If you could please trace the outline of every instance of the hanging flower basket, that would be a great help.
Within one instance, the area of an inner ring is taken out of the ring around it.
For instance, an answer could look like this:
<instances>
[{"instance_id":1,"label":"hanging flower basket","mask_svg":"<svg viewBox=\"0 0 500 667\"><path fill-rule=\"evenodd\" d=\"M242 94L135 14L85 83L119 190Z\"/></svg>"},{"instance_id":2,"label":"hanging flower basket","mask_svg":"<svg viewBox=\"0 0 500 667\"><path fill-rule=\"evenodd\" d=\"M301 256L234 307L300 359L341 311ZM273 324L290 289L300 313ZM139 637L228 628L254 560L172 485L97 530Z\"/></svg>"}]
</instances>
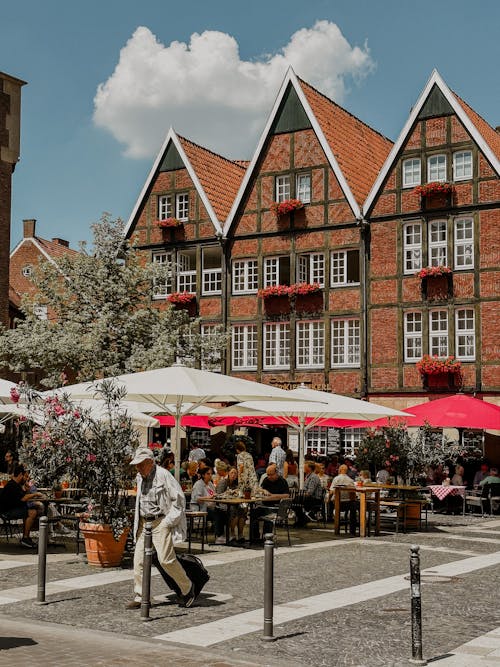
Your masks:
<instances>
[{"instance_id":1,"label":"hanging flower basket","mask_svg":"<svg viewBox=\"0 0 500 667\"><path fill-rule=\"evenodd\" d=\"M177 228L182 226L182 222L179 220L175 218L171 217L168 218L156 221L156 225L161 229L168 229Z\"/></svg>"},{"instance_id":2,"label":"hanging flower basket","mask_svg":"<svg viewBox=\"0 0 500 667\"><path fill-rule=\"evenodd\" d=\"M304 206L303 202L299 199L291 199L280 202L274 202L271 206L271 210L275 213L277 220L284 216L291 213L296 210L302 209Z\"/></svg>"},{"instance_id":3,"label":"hanging flower basket","mask_svg":"<svg viewBox=\"0 0 500 667\"><path fill-rule=\"evenodd\" d=\"M290 287L286 285L276 285L261 289L258 293L263 300L264 308L267 316L278 316L286 314L290 312L290 300L289 302Z\"/></svg>"}]
</instances>

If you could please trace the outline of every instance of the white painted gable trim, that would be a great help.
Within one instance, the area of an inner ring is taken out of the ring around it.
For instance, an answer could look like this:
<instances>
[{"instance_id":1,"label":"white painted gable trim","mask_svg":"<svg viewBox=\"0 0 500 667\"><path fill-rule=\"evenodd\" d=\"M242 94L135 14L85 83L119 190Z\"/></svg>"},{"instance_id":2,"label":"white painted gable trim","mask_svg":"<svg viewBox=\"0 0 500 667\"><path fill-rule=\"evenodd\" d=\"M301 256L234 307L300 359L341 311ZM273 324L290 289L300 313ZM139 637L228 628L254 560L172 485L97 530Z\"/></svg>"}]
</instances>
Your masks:
<instances>
[{"instance_id":1,"label":"white painted gable trim","mask_svg":"<svg viewBox=\"0 0 500 667\"><path fill-rule=\"evenodd\" d=\"M134 222L139 209L141 206L167 148L171 141L178 151L181 158L200 197L206 209L213 224L217 234L222 234L222 229L220 223L192 166L183 149L178 137L173 128L170 128L150 171L143 188L135 204L124 231L124 235L127 236Z\"/></svg>"},{"instance_id":2,"label":"white painted gable trim","mask_svg":"<svg viewBox=\"0 0 500 667\"><path fill-rule=\"evenodd\" d=\"M20 249L23 244L28 243L32 243L45 258L56 266L58 266L56 262L40 245L35 237L28 238L23 238L10 253L10 258L12 258L16 252Z\"/></svg>"},{"instance_id":3,"label":"white painted gable trim","mask_svg":"<svg viewBox=\"0 0 500 667\"><path fill-rule=\"evenodd\" d=\"M245 175L223 229L224 238L226 237L230 229L239 206L241 202L259 159L289 82L293 85L315 132L317 137L338 180L341 188L356 218L361 217L361 211L349 187L334 155L314 114L306 98L293 69L289 67L258 143L255 153Z\"/></svg>"},{"instance_id":4,"label":"white painted gable trim","mask_svg":"<svg viewBox=\"0 0 500 667\"><path fill-rule=\"evenodd\" d=\"M453 94L436 69L434 70L412 110L406 123L384 164L371 190L363 207L363 215L367 216L389 172L393 167L417 117L426 101L435 83L441 91L461 122L466 128L481 151L487 158L500 177L500 163L493 152Z\"/></svg>"}]
</instances>

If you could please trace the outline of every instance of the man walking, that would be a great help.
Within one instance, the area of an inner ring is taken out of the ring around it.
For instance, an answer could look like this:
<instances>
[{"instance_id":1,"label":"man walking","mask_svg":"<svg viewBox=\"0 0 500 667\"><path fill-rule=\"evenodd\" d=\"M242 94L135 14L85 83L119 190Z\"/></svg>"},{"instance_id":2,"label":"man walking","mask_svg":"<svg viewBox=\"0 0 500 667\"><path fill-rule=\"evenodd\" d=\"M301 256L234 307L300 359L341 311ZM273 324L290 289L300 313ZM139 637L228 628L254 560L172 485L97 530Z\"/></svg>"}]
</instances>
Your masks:
<instances>
[{"instance_id":1,"label":"man walking","mask_svg":"<svg viewBox=\"0 0 500 667\"><path fill-rule=\"evenodd\" d=\"M126 609L138 609L141 605L143 564L144 554L144 532L146 518L152 522L152 533L153 543L160 565L177 584L181 592L179 606L190 607L195 599L194 587L177 558L173 543L184 541L186 533L185 500L182 489L171 473L155 464L153 452L149 448L139 447L130 464L135 465L138 472L137 479L137 491L133 532L135 541L134 564L134 599L126 605Z\"/></svg>"},{"instance_id":2,"label":"man walking","mask_svg":"<svg viewBox=\"0 0 500 667\"><path fill-rule=\"evenodd\" d=\"M286 453L282 448L282 440L278 437L274 437L271 444L272 448L269 458L269 465L275 464L279 475L283 477L284 471L284 465L286 457Z\"/></svg>"}]
</instances>

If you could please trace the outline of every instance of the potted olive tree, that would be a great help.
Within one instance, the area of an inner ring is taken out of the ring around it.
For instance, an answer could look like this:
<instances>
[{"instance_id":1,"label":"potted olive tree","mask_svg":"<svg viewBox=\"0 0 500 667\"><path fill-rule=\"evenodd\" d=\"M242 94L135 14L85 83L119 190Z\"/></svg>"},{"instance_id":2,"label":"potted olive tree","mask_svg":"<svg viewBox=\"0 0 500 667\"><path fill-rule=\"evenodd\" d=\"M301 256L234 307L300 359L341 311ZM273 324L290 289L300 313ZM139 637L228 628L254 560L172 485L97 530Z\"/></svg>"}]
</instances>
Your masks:
<instances>
[{"instance_id":1,"label":"potted olive tree","mask_svg":"<svg viewBox=\"0 0 500 667\"><path fill-rule=\"evenodd\" d=\"M80 528L84 536L89 564L105 567L120 565L130 524L125 492L131 485L131 472L128 465L133 451L138 444L138 436L126 411L121 405L125 392L111 381L102 381L98 386L94 398L98 400L99 409L82 408L63 393L50 396L43 396L23 385L19 387L20 398L25 401L26 415L23 426L23 440L20 452L21 459L37 482L49 486L60 483L63 476L75 480L78 487L85 489L88 500L87 508L81 517Z\"/></svg>"}]
</instances>

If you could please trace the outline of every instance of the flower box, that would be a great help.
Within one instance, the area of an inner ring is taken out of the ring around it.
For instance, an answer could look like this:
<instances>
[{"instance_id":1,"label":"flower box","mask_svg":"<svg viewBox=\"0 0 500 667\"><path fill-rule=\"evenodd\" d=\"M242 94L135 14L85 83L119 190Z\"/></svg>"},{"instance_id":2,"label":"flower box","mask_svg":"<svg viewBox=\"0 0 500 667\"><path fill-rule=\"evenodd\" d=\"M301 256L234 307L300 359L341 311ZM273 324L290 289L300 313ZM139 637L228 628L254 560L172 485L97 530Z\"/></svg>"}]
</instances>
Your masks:
<instances>
[{"instance_id":1,"label":"flower box","mask_svg":"<svg viewBox=\"0 0 500 667\"><path fill-rule=\"evenodd\" d=\"M268 316L278 316L290 313L290 302L289 297L290 291L290 287L286 285L276 285L259 290L259 295L263 300L264 307L265 311Z\"/></svg>"},{"instance_id":2,"label":"flower box","mask_svg":"<svg viewBox=\"0 0 500 667\"><path fill-rule=\"evenodd\" d=\"M177 228L182 226L182 222L176 218L171 217L156 221L156 225L162 230L166 229L170 229Z\"/></svg>"},{"instance_id":3,"label":"flower box","mask_svg":"<svg viewBox=\"0 0 500 667\"><path fill-rule=\"evenodd\" d=\"M322 289L321 285L317 283L297 283L289 287L289 292L290 296L305 296L320 293Z\"/></svg>"},{"instance_id":4,"label":"flower box","mask_svg":"<svg viewBox=\"0 0 500 667\"><path fill-rule=\"evenodd\" d=\"M179 310L183 309L187 310L190 316L193 317L196 315L196 296L194 293L186 292L175 292L168 295L167 299L175 308Z\"/></svg>"},{"instance_id":5,"label":"flower box","mask_svg":"<svg viewBox=\"0 0 500 667\"><path fill-rule=\"evenodd\" d=\"M461 370L461 362L451 355L447 357L441 357L428 355L424 355L421 360L417 362L416 367L422 377L425 388L429 388L454 389L460 386L462 377Z\"/></svg>"},{"instance_id":6,"label":"flower box","mask_svg":"<svg viewBox=\"0 0 500 667\"><path fill-rule=\"evenodd\" d=\"M295 211L303 208L304 206L303 202L299 199L290 199L280 202L275 202L271 205L271 209L275 214L278 220L283 217Z\"/></svg>"},{"instance_id":7,"label":"flower box","mask_svg":"<svg viewBox=\"0 0 500 667\"><path fill-rule=\"evenodd\" d=\"M451 207L453 194L455 189L454 185L452 183L442 182L431 182L424 185L417 186L413 191L421 196L421 208L424 210L431 210Z\"/></svg>"},{"instance_id":8,"label":"flower box","mask_svg":"<svg viewBox=\"0 0 500 667\"><path fill-rule=\"evenodd\" d=\"M258 295L265 300L270 299L277 297L284 297L288 298L290 294L290 286L286 285L276 285L268 287L259 290Z\"/></svg>"},{"instance_id":9,"label":"flower box","mask_svg":"<svg viewBox=\"0 0 500 667\"><path fill-rule=\"evenodd\" d=\"M444 266L425 267L416 274L421 280L421 286L422 298L427 300L444 300L453 296L453 274L451 268Z\"/></svg>"}]
</instances>

